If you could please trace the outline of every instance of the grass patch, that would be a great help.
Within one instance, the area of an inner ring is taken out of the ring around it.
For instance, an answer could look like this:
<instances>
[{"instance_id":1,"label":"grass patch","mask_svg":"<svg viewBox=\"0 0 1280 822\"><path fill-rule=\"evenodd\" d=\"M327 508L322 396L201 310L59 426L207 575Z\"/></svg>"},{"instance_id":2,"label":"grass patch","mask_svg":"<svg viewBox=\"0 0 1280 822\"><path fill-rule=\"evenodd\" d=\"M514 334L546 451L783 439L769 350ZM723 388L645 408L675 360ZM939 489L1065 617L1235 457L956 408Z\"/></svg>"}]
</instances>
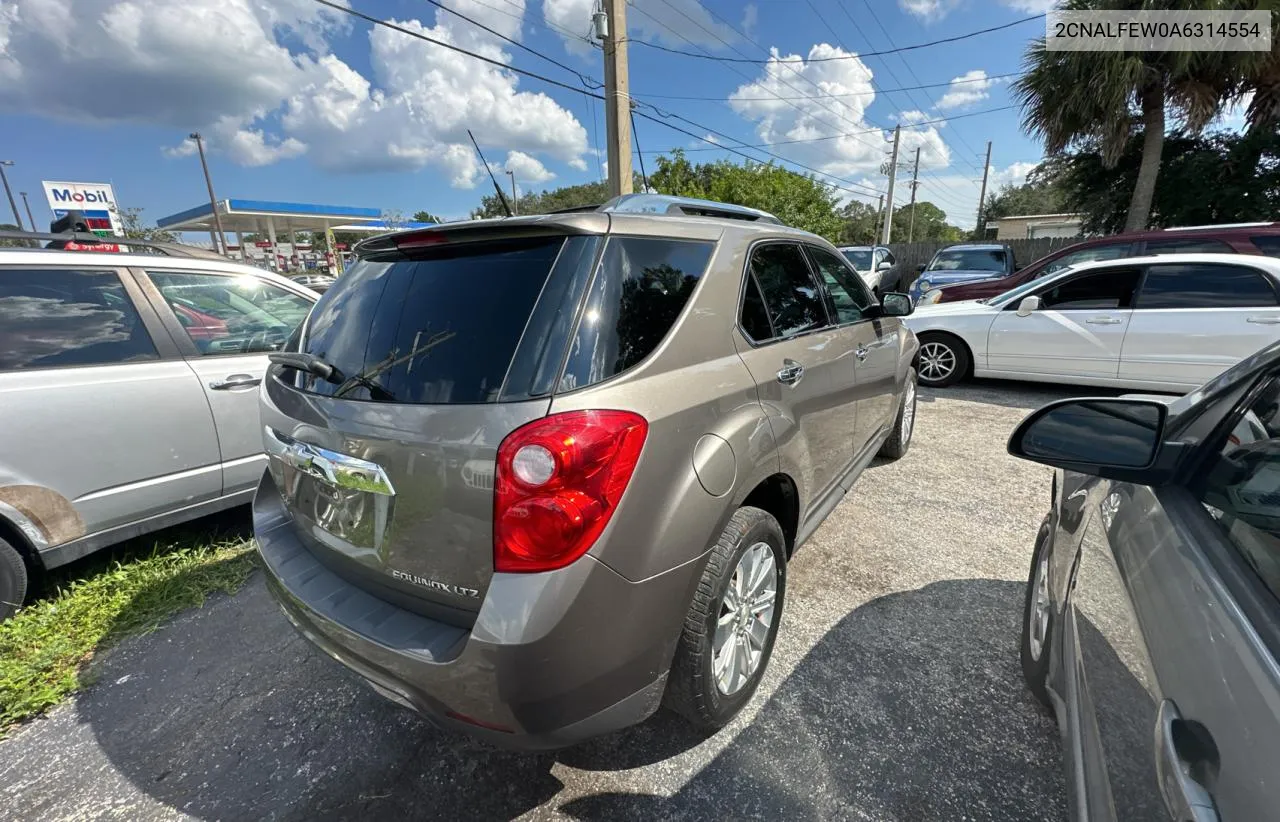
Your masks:
<instances>
[{"instance_id":1,"label":"grass patch","mask_svg":"<svg viewBox=\"0 0 1280 822\"><path fill-rule=\"evenodd\" d=\"M74 572L49 581L45 595L20 610L10 621L0 624L0 737L14 723L36 716L65 699L84 683L82 668L98 652L132 635L148 632L179 611L202 604L208 595L218 591L233 593L243 584L254 566L251 540L242 538L209 544L205 544L164 546L153 543L149 553L129 551L106 562L102 558Z\"/></svg>"}]
</instances>

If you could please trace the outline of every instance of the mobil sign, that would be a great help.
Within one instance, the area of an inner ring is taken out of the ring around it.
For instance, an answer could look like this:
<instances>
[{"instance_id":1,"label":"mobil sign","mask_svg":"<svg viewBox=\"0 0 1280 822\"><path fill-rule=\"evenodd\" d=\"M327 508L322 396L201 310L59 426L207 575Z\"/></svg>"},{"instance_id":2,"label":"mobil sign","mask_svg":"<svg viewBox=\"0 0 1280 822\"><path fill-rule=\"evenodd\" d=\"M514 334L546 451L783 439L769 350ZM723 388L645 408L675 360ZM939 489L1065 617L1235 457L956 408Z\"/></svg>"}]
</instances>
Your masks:
<instances>
[{"instance_id":1,"label":"mobil sign","mask_svg":"<svg viewBox=\"0 0 1280 822\"><path fill-rule=\"evenodd\" d=\"M61 217L71 210L80 210L96 233L123 234L118 215L114 193L110 184L54 181L42 181L48 205L56 217Z\"/></svg>"}]
</instances>

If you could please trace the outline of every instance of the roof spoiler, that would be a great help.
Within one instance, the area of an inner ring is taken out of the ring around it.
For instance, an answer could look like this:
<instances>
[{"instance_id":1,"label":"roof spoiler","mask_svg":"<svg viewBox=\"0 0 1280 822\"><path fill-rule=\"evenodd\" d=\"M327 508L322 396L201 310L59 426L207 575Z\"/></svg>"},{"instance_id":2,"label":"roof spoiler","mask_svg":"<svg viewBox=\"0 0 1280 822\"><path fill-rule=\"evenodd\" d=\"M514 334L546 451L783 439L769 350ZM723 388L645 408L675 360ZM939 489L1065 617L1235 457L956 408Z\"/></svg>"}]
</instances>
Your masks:
<instances>
[{"instance_id":1,"label":"roof spoiler","mask_svg":"<svg viewBox=\"0 0 1280 822\"><path fill-rule=\"evenodd\" d=\"M758 222L781 225L782 221L768 212L743 206L695 198L656 194L630 194L619 196L598 207L599 211L617 213L656 214L713 217Z\"/></svg>"}]
</instances>

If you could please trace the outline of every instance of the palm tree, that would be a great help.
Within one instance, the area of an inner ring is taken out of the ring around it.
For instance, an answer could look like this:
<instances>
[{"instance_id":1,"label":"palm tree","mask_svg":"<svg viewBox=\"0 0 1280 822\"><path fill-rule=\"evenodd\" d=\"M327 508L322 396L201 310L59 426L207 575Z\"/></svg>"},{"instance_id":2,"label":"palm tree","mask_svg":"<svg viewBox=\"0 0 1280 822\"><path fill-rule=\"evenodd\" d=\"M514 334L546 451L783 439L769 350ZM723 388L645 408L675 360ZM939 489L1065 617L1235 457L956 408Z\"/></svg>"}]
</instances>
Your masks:
<instances>
[{"instance_id":1,"label":"palm tree","mask_svg":"<svg viewBox=\"0 0 1280 822\"><path fill-rule=\"evenodd\" d=\"M1048 51L1043 40L1033 42L1024 58L1025 72L1013 85L1014 93L1023 108L1023 128L1043 138L1048 154L1058 154L1074 143L1097 146L1105 167L1114 168L1136 126L1143 135L1142 157L1123 230L1136 231L1147 228L1161 161L1168 110L1172 111L1186 132L1197 134L1220 114L1227 104L1255 92L1247 116L1251 128L1266 127L1280 116L1280 61L1274 48L1268 53L1232 52L1095 52ZM1070 10L1144 9L1148 3L1119 0L1067 0L1061 7ZM1240 4L1192 2L1185 5L1195 8L1222 8ZM1276 0L1253 1L1244 8L1268 8L1279 5Z\"/></svg>"}]
</instances>

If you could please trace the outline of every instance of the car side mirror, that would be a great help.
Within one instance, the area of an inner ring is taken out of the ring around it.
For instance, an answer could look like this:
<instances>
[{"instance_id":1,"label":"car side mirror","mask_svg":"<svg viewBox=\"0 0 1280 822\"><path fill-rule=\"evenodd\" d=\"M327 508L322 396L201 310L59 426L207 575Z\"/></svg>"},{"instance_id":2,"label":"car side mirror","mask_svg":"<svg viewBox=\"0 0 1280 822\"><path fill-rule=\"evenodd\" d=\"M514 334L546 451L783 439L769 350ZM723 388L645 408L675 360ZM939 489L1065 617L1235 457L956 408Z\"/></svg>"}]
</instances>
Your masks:
<instances>
[{"instance_id":1,"label":"car side mirror","mask_svg":"<svg viewBox=\"0 0 1280 822\"><path fill-rule=\"evenodd\" d=\"M1023 298L1019 304L1016 312L1018 317L1024 317L1028 316L1035 311L1040 309L1041 305L1040 297L1036 296L1028 296Z\"/></svg>"},{"instance_id":2,"label":"car side mirror","mask_svg":"<svg viewBox=\"0 0 1280 822\"><path fill-rule=\"evenodd\" d=\"M910 315L915 310L909 295L898 292L888 292L881 297L881 307L884 316L902 317Z\"/></svg>"},{"instance_id":3,"label":"car side mirror","mask_svg":"<svg viewBox=\"0 0 1280 822\"><path fill-rule=\"evenodd\" d=\"M1155 484L1168 408L1165 403L1150 400L1117 398L1085 398L1059 401L1045 406L1030 415L1015 429L1008 442L1008 452L1013 456L1053 467L1115 480Z\"/></svg>"},{"instance_id":4,"label":"car side mirror","mask_svg":"<svg viewBox=\"0 0 1280 822\"><path fill-rule=\"evenodd\" d=\"M921 264L917 264L916 269L917 272L920 273L924 272L926 265L922 263Z\"/></svg>"},{"instance_id":5,"label":"car side mirror","mask_svg":"<svg viewBox=\"0 0 1280 822\"><path fill-rule=\"evenodd\" d=\"M891 270L893 266L893 264L887 261L881 261L877 266L877 271L881 272Z\"/></svg>"}]
</instances>

